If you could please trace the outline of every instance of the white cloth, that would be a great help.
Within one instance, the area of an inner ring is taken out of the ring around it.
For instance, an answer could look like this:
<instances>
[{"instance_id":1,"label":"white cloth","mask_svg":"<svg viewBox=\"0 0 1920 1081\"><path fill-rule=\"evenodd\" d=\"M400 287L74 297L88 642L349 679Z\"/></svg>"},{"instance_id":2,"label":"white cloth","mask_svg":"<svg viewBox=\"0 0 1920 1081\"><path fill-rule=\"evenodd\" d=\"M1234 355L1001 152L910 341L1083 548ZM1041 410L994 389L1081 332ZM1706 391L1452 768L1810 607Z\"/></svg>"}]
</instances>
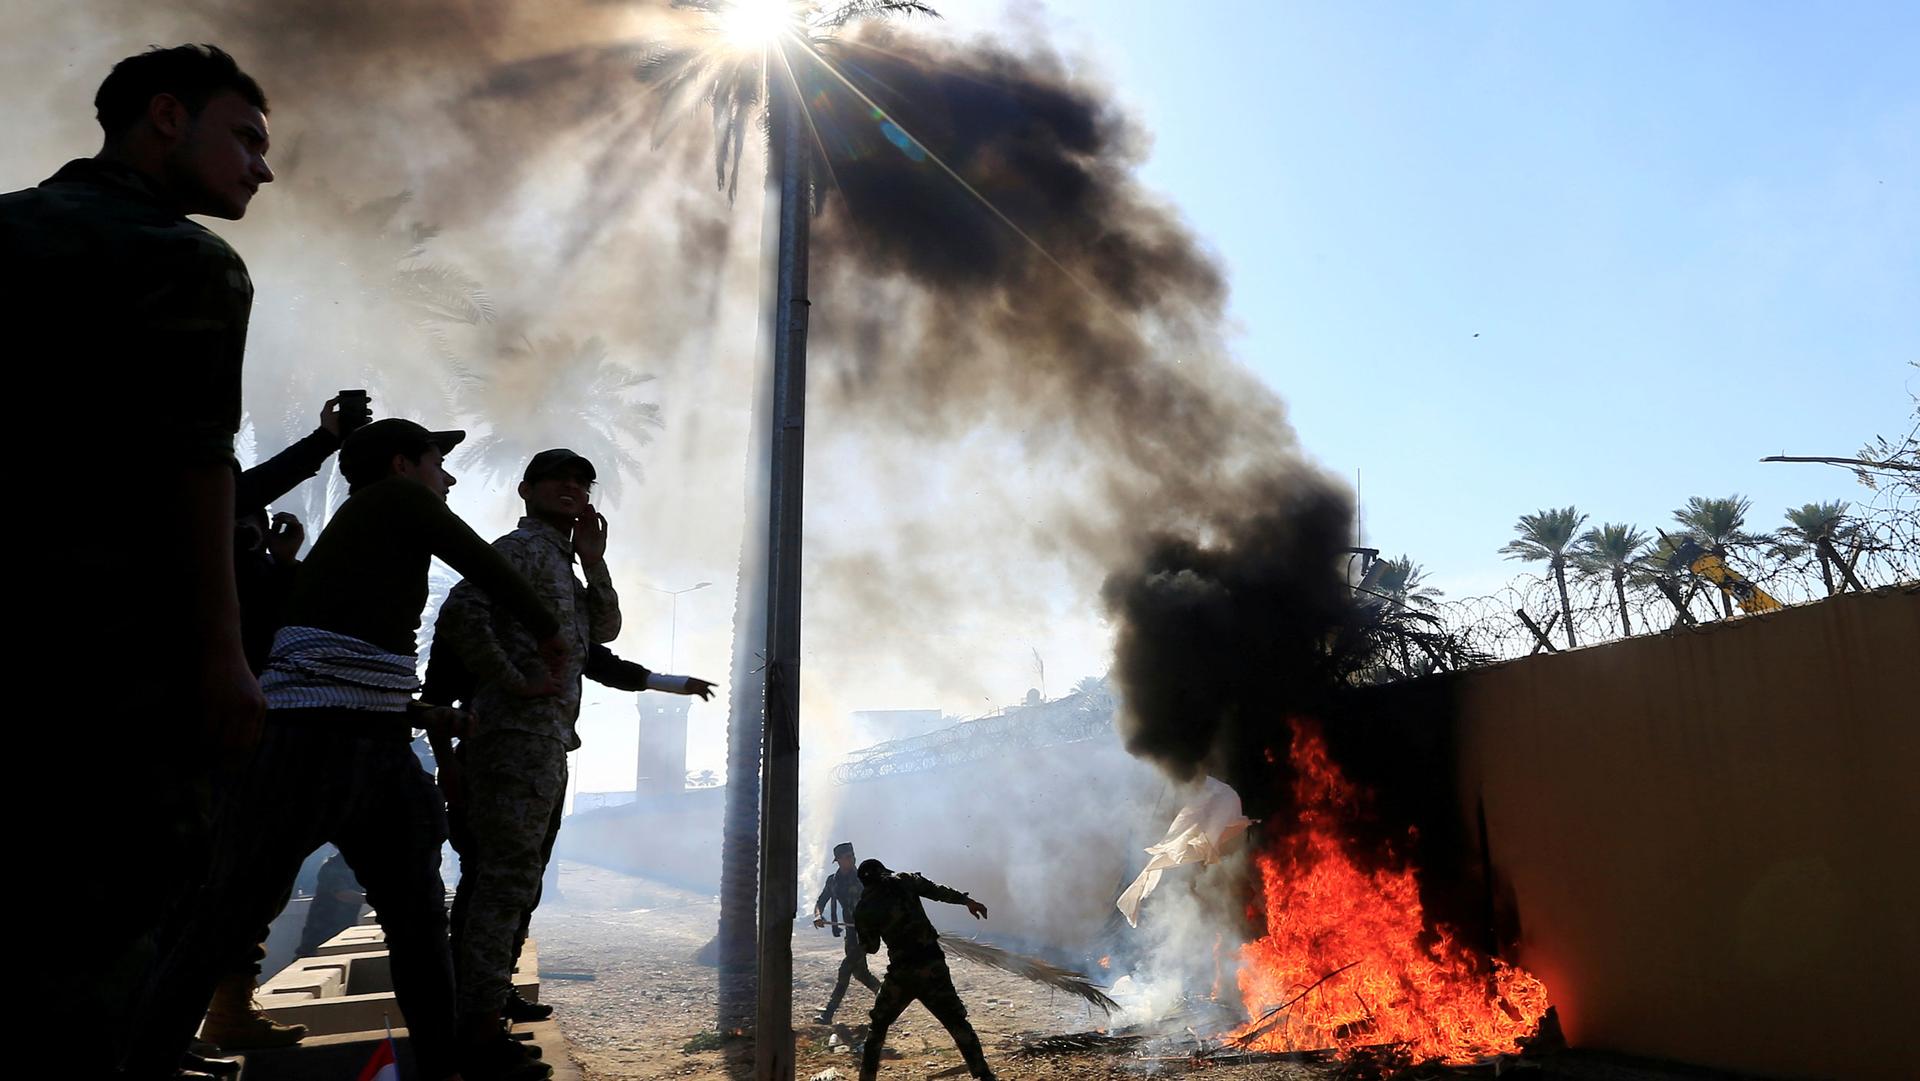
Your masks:
<instances>
[{"instance_id":1,"label":"white cloth","mask_svg":"<svg viewBox=\"0 0 1920 1081\"><path fill-rule=\"evenodd\" d=\"M1252 822L1242 814L1241 800L1233 789L1217 779L1207 777L1197 801L1183 807L1175 817L1164 840L1144 850L1150 858L1146 866L1115 902L1131 926L1137 927L1138 908L1157 886L1164 870L1186 864L1208 865L1220 862L1230 844L1241 836Z\"/></svg>"}]
</instances>

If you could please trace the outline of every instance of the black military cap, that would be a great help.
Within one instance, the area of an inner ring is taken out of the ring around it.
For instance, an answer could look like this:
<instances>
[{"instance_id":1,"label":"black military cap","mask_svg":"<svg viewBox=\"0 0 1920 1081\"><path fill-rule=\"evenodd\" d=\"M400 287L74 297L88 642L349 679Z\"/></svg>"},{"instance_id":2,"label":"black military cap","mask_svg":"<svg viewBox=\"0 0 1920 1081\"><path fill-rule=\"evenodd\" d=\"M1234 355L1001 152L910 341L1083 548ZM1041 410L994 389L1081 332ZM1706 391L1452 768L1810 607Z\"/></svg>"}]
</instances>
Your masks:
<instances>
[{"instance_id":1,"label":"black military cap","mask_svg":"<svg viewBox=\"0 0 1920 1081\"><path fill-rule=\"evenodd\" d=\"M843 842L836 845L833 851L833 855L836 859L842 856L851 857L854 855L854 848L851 842Z\"/></svg>"},{"instance_id":2,"label":"black military cap","mask_svg":"<svg viewBox=\"0 0 1920 1081\"><path fill-rule=\"evenodd\" d=\"M862 883L870 884L889 874L889 869L880 861L876 859L869 859L859 864L857 871L857 876Z\"/></svg>"},{"instance_id":3,"label":"black military cap","mask_svg":"<svg viewBox=\"0 0 1920 1081\"><path fill-rule=\"evenodd\" d=\"M385 418L370 423L354 431L343 443L339 458L341 472L351 484L368 483L385 477L395 453L416 459L430 448L437 448L444 457L464 439L466 434L463 430L432 431L415 422L398 418Z\"/></svg>"},{"instance_id":4,"label":"black military cap","mask_svg":"<svg viewBox=\"0 0 1920 1081\"><path fill-rule=\"evenodd\" d=\"M578 453L566 448L556 448L539 452L530 461L523 476L523 482L531 483L556 476L571 471L582 473L587 481L591 482L597 479L595 468L590 461Z\"/></svg>"}]
</instances>

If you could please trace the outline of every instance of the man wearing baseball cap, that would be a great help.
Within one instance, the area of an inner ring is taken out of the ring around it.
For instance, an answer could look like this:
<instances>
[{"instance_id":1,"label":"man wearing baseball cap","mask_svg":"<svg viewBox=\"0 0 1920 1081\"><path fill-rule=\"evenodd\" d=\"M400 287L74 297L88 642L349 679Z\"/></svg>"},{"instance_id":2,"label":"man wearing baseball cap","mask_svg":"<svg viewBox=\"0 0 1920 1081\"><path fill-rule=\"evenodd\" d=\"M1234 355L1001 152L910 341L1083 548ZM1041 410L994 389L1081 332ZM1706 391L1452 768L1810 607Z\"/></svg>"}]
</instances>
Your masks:
<instances>
[{"instance_id":1,"label":"man wearing baseball cap","mask_svg":"<svg viewBox=\"0 0 1920 1081\"><path fill-rule=\"evenodd\" d=\"M837 869L829 874L815 904L813 926L817 928L831 926L834 937L841 937L844 929L844 954L828 1002L816 1017L816 1023L830 1024L852 980L856 979L870 991L877 992L881 983L871 972L852 917L860 901L862 887L857 874L857 859L852 842L841 842L832 849Z\"/></svg>"},{"instance_id":2,"label":"man wearing baseball cap","mask_svg":"<svg viewBox=\"0 0 1920 1081\"><path fill-rule=\"evenodd\" d=\"M511 975L528 916L539 899L542 876L567 786L567 754L582 745L576 730L583 670L593 646L612 641L622 628L618 598L606 564L607 521L590 502L597 471L589 460L570 449L543 450L530 460L518 489L526 515L493 546L559 617L569 660L558 671L542 663L536 638L486 582L472 577L454 587L436 623L436 650L449 649L469 675L475 728L452 758L443 757L443 774L458 777L446 787L464 826L456 839L461 859L461 882L455 906L454 949L463 1048L484 1049L506 1039L503 1016L533 1018L525 1006L513 1011ZM649 673L646 688L709 697L713 686L703 680ZM582 583L572 570L577 561L586 580Z\"/></svg>"},{"instance_id":3,"label":"man wearing baseball cap","mask_svg":"<svg viewBox=\"0 0 1920 1081\"><path fill-rule=\"evenodd\" d=\"M475 1059L457 1052L453 976L439 863L447 826L441 795L411 750L412 728L448 722L451 711L424 709L416 701L416 637L434 556L483 587L527 634L550 673L567 670L567 648L559 620L523 576L446 506L446 494L455 482L442 461L466 433L430 430L412 421L389 417L366 425L343 442L339 461L350 495L317 539L294 584L261 683L269 708L260 747L220 822L210 885L184 942L164 968L133 1068L175 1063L199 1019L194 1004L206 1003L220 966L273 911L291 885L305 857L325 842L336 845L367 891L387 938L395 992L423 1077L539 1081L551 1072L514 1047L493 1046Z\"/></svg>"}]
</instances>

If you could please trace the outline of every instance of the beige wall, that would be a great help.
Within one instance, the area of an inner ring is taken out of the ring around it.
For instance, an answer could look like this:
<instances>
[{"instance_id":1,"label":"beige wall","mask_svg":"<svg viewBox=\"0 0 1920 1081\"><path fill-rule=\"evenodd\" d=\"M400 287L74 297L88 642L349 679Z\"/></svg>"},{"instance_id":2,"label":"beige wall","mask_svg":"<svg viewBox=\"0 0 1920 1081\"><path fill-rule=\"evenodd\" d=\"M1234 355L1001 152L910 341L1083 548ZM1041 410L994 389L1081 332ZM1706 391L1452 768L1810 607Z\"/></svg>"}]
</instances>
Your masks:
<instances>
[{"instance_id":1,"label":"beige wall","mask_svg":"<svg viewBox=\"0 0 1920 1081\"><path fill-rule=\"evenodd\" d=\"M1787 1077L1920 1078L1920 641L1920 591L1840 596L1764 617L1519 661L1465 675L1459 682L1462 808L1470 823L1483 800L1492 863L1519 920L1521 961L1547 982L1570 1042L1583 1046Z\"/></svg>"}]
</instances>

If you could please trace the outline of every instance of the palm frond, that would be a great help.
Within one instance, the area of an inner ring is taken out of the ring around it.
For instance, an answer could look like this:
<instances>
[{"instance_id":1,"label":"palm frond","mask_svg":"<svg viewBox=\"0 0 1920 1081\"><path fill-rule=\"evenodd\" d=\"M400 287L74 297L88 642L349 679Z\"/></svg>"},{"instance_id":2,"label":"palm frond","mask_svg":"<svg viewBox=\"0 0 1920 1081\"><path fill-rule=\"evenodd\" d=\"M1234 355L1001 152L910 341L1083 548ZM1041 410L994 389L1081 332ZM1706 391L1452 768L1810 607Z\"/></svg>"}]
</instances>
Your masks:
<instances>
[{"instance_id":1,"label":"palm frond","mask_svg":"<svg viewBox=\"0 0 1920 1081\"><path fill-rule=\"evenodd\" d=\"M1077 996L1110 1014L1120 1011L1120 1006L1086 976L1040 959L1016 953L966 937L944 933L939 936L942 948L968 961L1001 970L1028 980Z\"/></svg>"},{"instance_id":2,"label":"palm frond","mask_svg":"<svg viewBox=\"0 0 1920 1081\"><path fill-rule=\"evenodd\" d=\"M911 0L849 0L822 14L810 22L815 31L837 31L854 22L872 18L885 18L898 16L940 18L940 13L929 5Z\"/></svg>"}]
</instances>

